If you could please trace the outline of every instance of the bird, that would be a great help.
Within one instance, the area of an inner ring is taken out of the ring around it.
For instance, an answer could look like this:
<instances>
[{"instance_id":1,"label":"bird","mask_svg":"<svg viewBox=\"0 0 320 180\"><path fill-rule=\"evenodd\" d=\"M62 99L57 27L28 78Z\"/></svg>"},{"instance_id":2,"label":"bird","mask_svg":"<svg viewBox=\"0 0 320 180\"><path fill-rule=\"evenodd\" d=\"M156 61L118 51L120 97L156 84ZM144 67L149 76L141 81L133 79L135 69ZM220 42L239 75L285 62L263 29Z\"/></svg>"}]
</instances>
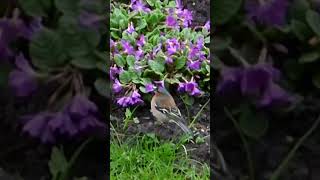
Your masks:
<instances>
[{"instance_id":1,"label":"bird","mask_svg":"<svg viewBox=\"0 0 320 180\"><path fill-rule=\"evenodd\" d=\"M151 101L151 112L156 119L161 124L165 122L169 122L174 123L180 127L185 133L189 134L193 134L191 130L183 123L184 121L180 111L171 95L165 87L158 87Z\"/></svg>"}]
</instances>

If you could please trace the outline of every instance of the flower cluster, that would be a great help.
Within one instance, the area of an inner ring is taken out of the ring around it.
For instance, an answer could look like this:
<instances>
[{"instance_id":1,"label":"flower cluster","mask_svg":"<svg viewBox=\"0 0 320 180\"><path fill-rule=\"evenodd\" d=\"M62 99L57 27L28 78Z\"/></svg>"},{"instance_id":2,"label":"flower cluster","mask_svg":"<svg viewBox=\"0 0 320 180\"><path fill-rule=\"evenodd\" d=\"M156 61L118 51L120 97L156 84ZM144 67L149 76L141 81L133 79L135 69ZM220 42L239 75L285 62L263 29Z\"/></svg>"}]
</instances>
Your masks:
<instances>
[{"instance_id":1,"label":"flower cluster","mask_svg":"<svg viewBox=\"0 0 320 180\"><path fill-rule=\"evenodd\" d=\"M29 63L22 53L21 53L15 58L15 62L17 69L10 72L9 77L9 85L13 91L15 95L21 97L25 97L29 96L37 89L38 85L37 79L36 78L37 74L30 65Z\"/></svg>"},{"instance_id":2,"label":"flower cluster","mask_svg":"<svg viewBox=\"0 0 320 180\"><path fill-rule=\"evenodd\" d=\"M11 18L4 17L0 19L0 61L8 61L10 57L11 58L15 56L13 51L11 49L11 44L17 40L19 38L23 38L29 40L31 39L33 35L41 29L41 18L35 18L28 24L27 24L21 19L20 18L20 13L18 9L15 9Z\"/></svg>"},{"instance_id":3,"label":"flower cluster","mask_svg":"<svg viewBox=\"0 0 320 180\"><path fill-rule=\"evenodd\" d=\"M113 93L117 96L116 101L119 106L125 107L135 105L143 102L141 93L153 93L157 88L157 81L163 81L176 86L178 91L186 93L192 96L198 96L202 94L201 88L207 88L208 84L201 82L200 86L193 77L198 76L205 78L209 78L209 49L205 46L209 41L210 22L199 28L201 31L191 28L192 20L192 12L186 9L183 9L180 1L176 1L176 7L172 7L172 2L168 2L156 1L152 4L138 0L132 0L129 7L118 5L113 6L111 16L115 19L119 17L126 17L131 16L130 20L125 18L115 21L111 24L111 28L110 51L112 62L109 75L113 83L112 87ZM126 9L127 14L120 10L121 9ZM128 23L121 25L120 21Z\"/></svg>"},{"instance_id":4,"label":"flower cluster","mask_svg":"<svg viewBox=\"0 0 320 180\"><path fill-rule=\"evenodd\" d=\"M94 103L89 100L86 96L78 94L79 95L74 96L70 102L63 108L59 111L55 112L52 112L48 110L32 115L28 115L23 118L25 122L23 129L23 131L29 133L32 137L40 138L43 143L52 143L56 141L57 137L62 136L71 138L82 134L91 130L104 129L104 124L97 120L96 115L98 109Z\"/></svg>"},{"instance_id":5,"label":"flower cluster","mask_svg":"<svg viewBox=\"0 0 320 180\"><path fill-rule=\"evenodd\" d=\"M225 97L229 96L238 95L248 98L254 102L258 107L285 107L289 105L295 101L295 98L288 93L277 84L276 82L280 80L280 72L271 65L269 64L258 64L248 67L236 67L232 68L228 67L222 70L221 74L222 78L217 87L217 93Z\"/></svg>"},{"instance_id":6,"label":"flower cluster","mask_svg":"<svg viewBox=\"0 0 320 180\"><path fill-rule=\"evenodd\" d=\"M257 0L259 1L251 0L247 0L245 8L247 12L247 17L254 22L264 24L264 25L275 26L284 25L286 20L286 16L289 4L288 0Z\"/></svg>"}]
</instances>

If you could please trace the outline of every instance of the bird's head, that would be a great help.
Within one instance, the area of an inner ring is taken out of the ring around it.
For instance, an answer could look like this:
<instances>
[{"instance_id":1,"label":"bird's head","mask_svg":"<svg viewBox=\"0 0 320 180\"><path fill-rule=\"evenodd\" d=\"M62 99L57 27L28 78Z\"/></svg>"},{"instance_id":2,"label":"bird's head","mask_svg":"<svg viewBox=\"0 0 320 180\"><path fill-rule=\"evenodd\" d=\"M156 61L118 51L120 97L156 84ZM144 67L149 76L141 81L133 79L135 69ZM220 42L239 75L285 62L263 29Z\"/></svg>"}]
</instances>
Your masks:
<instances>
[{"instance_id":1,"label":"bird's head","mask_svg":"<svg viewBox=\"0 0 320 180\"><path fill-rule=\"evenodd\" d=\"M157 89L157 93L165 95L170 95L170 94L166 88L161 86L160 85Z\"/></svg>"}]
</instances>

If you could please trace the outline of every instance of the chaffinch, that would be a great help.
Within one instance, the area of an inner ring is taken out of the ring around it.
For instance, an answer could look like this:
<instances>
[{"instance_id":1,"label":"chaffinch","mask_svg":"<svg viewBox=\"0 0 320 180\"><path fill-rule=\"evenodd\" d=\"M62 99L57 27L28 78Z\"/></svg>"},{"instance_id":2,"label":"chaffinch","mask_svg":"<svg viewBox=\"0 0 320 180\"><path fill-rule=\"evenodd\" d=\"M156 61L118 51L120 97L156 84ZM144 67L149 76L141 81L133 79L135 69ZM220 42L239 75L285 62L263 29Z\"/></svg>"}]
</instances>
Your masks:
<instances>
[{"instance_id":1,"label":"chaffinch","mask_svg":"<svg viewBox=\"0 0 320 180\"><path fill-rule=\"evenodd\" d=\"M172 122L179 126L185 133L192 134L192 131L183 123L184 121L180 111L176 105L176 104L173 98L167 90L163 87L159 87L155 93L151 101L151 112L153 115L161 124L165 122Z\"/></svg>"}]
</instances>

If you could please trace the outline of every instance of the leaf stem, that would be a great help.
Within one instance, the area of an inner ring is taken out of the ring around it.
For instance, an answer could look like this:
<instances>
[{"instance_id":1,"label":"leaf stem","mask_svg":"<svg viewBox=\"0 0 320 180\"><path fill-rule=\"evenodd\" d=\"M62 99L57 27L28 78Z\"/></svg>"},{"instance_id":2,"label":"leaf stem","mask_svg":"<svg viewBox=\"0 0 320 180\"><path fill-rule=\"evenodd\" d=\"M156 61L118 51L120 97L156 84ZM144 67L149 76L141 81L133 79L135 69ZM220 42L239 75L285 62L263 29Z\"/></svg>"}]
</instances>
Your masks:
<instances>
[{"instance_id":1,"label":"leaf stem","mask_svg":"<svg viewBox=\"0 0 320 180\"><path fill-rule=\"evenodd\" d=\"M228 117L230 119L231 119L235 127L239 134L244 146L247 156L248 165L249 173L251 178L249 179L253 180L255 179L254 170L253 162L250 154L250 149L248 143L246 139L242 133L240 128L237 122L234 118L230 111L225 107L224 106L224 111Z\"/></svg>"},{"instance_id":2,"label":"leaf stem","mask_svg":"<svg viewBox=\"0 0 320 180\"><path fill-rule=\"evenodd\" d=\"M208 104L210 102L210 98L202 107L198 112L190 124L189 127L193 127L192 126L194 123L196 119L197 119L204 109Z\"/></svg>"},{"instance_id":3,"label":"leaf stem","mask_svg":"<svg viewBox=\"0 0 320 180\"><path fill-rule=\"evenodd\" d=\"M280 176L283 171L287 166L289 162L294 155L297 150L303 143L307 137L311 135L314 130L316 129L320 122L320 115L311 127L299 140L294 146L289 153L283 160L279 166L273 173L271 176L270 180L278 180Z\"/></svg>"}]
</instances>

